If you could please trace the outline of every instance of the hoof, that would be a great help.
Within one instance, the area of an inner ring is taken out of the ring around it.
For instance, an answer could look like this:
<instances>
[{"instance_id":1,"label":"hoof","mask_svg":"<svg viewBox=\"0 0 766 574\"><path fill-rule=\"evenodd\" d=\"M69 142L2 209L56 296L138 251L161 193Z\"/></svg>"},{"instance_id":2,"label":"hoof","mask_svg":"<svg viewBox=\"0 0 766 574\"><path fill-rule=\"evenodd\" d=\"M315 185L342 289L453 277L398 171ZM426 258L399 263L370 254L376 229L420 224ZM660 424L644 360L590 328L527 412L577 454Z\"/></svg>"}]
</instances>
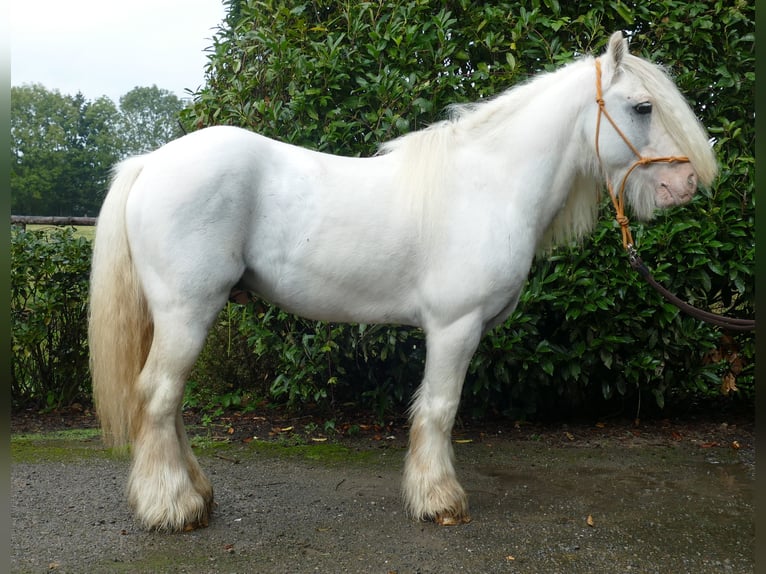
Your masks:
<instances>
[{"instance_id":1,"label":"hoof","mask_svg":"<svg viewBox=\"0 0 766 574\"><path fill-rule=\"evenodd\" d=\"M433 519L435 523L441 526L456 526L462 524L469 524L472 520L470 516L466 514L462 515L444 514L437 514Z\"/></svg>"},{"instance_id":2,"label":"hoof","mask_svg":"<svg viewBox=\"0 0 766 574\"><path fill-rule=\"evenodd\" d=\"M194 522L188 523L183 527L182 532L189 532L203 528L208 527L209 523L208 519L206 518Z\"/></svg>"},{"instance_id":3,"label":"hoof","mask_svg":"<svg viewBox=\"0 0 766 574\"><path fill-rule=\"evenodd\" d=\"M179 530L183 532L189 532L208 527L210 515L213 509L217 504L211 501L206 505L205 512L194 520L187 523Z\"/></svg>"},{"instance_id":4,"label":"hoof","mask_svg":"<svg viewBox=\"0 0 766 574\"><path fill-rule=\"evenodd\" d=\"M210 502L196 512L194 512L189 516L184 516L177 513L171 516L165 514L160 517L154 517L154 520L141 519L137 514L136 518L140 525L148 531L153 531L165 533L184 532L189 532L208 527L209 523L210 515L215 504Z\"/></svg>"}]
</instances>

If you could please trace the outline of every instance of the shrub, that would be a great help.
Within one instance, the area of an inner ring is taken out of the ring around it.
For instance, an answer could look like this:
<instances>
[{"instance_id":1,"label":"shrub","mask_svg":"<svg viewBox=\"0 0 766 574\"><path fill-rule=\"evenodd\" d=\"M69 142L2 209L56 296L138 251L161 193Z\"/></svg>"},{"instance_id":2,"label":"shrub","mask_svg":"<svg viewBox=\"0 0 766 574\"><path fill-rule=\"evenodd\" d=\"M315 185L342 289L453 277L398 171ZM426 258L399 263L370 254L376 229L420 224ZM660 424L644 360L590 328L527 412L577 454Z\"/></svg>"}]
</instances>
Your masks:
<instances>
[{"instance_id":1,"label":"shrub","mask_svg":"<svg viewBox=\"0 0 766 574\"><path fill-rule=\"evenodd\" d=\"M12 335L11 399L14 407L32 404L44 407L56 407L87 398L91 392L88 374L87 327L87 298L91 251L91 244L87 239L75 236L74 228L56 228L49 230L26 231L13 227L11 231L11 313Z\"/></svg>"},{"instance_id":2,"label":"shrub","mask_svg":"<svg viewBox=\"0 0 766 574\"><path fill-rule=\"evenodd\" d=\"M185 405L198 408L215 414L232 407L240 407L245 408L256 404L269 395L269 381L263 378L264 374L271 372L266 363L258 360L241 329L243 314L248 312L247 308L228 303L219 315L218 319L208 335L205 345L190 375L186 390Z\"/></svg>"},{"instance_id":3,"label":"shrub","mask_svg":"<svg viewBox=\"0 0 766 574\"><path fill-rule=\"evenodd\" d=\"M293 316L269 305L258 303L239 306L230 303L222 312L208 339L206 346L191 376L192 392L186 403L191 405L218 408L225 402L249 406L256 402L268 402L298 409L311 405L329 413L345 404L352 403L373 411L380 417L407 401L422 375L424 347L422 334L418 330L377 325L351 325L316 322ZM234 344L222 344L226 339Z\"/></svg>"}]
</instances>

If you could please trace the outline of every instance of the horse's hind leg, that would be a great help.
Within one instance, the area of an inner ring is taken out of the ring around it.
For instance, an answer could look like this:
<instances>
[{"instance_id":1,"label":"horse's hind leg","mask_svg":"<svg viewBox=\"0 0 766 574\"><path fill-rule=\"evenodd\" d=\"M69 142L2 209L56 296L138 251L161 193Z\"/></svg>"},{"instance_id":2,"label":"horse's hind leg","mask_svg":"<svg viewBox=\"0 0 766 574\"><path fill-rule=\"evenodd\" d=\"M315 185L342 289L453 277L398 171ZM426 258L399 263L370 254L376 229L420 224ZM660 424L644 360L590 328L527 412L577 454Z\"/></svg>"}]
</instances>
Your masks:
<instances>
[{"instance_id":1,"label":"horse's hind leg","mask_svg":"<svg viewBox=\"0 0 766 574\"><path fill-rule=\"evenodd\" d=\"M181 415L181 408L186 379L205 341L212 311L207 308L208 317L202 317L187 308L172 308L154 312L154 337L149 355L138 382L143 404L138 421L134 421L133 464L128 483L128 498L138 520L148 529L169 530L185 530L207 525L213 501L212 487L191 450L185 432Z\"/></svg>"},{"instance_id":2,"label":"horse's hind leg","mask_svg":"<svg viewBox=\"0 0 766 574\"><path fill-rule=\"evenodd\" d=\"M405 462L403 492L408 511L414 518L432 520L444 526L470 522L467 497L457 478L454 468L451 432L459 403L461 391L468 365L481 337L481 324L472 317L465 317L444 328L427 332L427 354L424 378L411 409L411 424L409 448Z\"/></svg>"}]
</instances>

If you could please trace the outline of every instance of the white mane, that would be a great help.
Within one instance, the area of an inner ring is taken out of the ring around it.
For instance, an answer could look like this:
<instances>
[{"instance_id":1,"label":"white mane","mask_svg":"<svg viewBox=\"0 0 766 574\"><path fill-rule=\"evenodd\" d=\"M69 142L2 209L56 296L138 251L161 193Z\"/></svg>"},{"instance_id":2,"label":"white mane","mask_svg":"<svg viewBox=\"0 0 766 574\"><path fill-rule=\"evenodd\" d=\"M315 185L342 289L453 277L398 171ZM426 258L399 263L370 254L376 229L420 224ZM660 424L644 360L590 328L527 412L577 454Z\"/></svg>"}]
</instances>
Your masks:
<instances>
[{"instance_id":1,"label":"white mane","mask_svg":"<svg viewBox=\"0 0 766 574\"><path fill-rule=\"evenodd\" d=\"M379 153L384 154L396 151L407 151L408 156L442 154L445 146L449 146L457 138L475 133L485 136L495 131L503 131L508 122L512 121L516 115L522 112L526 103L533 100L561 81L561 73L587 61L592 62L594 58L588 57L553 72L542 73L495 96L483 101L449 105L449 118L431 125L419 131L409 133L394 140L384 143L380 146ZM412 162L419 163L420 159ZM437 144L436 148L431 146Z\"/></svg>"},{"instance_id":2,"label":"white mane","mask_svg":"<svg viewBox=\"0 0 766 574\"><path fill-rule=\"evenodd\" d=\"M593 57L585 57L557 70L539 74L485 101L452 105L448 107L449 118L381 145L379 154L399 152L402 158L400 184L405 190L413 209L421 212L427 202L433 208L438 199L438 192L450 172L450 153L460 141L470 141L479 137L490 138L506 134L525 113L527 104L538 99L562 82L563 77L593 65ZM572 181L566 202L542 238L539 248L543 250L568 241L580 239L592 230L597 217L599 196L597 183L583 176ZM598 170L594 163L591 172Z\"/></svg>"}]
</instances>

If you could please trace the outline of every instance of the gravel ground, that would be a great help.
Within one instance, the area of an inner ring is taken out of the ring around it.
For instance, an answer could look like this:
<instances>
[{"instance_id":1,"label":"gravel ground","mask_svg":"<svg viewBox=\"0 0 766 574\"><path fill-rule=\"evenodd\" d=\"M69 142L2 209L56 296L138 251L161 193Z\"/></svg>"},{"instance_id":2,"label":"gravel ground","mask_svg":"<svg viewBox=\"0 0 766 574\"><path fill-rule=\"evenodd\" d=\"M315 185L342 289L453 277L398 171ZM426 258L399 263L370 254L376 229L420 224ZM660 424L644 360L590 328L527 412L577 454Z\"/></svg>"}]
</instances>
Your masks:
<instances>
[{"instance_id":1,"label":"gravel ground","mask_svg":"<svg viewBox=\"0 0 766 574\"><path fill-rule=\"evenodd\" d=\"M398 493L405 446L403 435L320 441L308 439L236 440L197 448L201 462L213 481L218 505L208 528L181 534L142 532L132 520L123 493L129 462L105 450L92 430L12 436L11 495L11 572L251 573L526 573L750 573L754 571L754 449L752 432L739 426L714 424L693 429L661 426L640 433L628 426L560 427L544 432L520 429L488 430L456 436L455 446L459 475L470 496L473 523L455 528L411 521L404 515Z\"/></svg>"}]
</instances>

